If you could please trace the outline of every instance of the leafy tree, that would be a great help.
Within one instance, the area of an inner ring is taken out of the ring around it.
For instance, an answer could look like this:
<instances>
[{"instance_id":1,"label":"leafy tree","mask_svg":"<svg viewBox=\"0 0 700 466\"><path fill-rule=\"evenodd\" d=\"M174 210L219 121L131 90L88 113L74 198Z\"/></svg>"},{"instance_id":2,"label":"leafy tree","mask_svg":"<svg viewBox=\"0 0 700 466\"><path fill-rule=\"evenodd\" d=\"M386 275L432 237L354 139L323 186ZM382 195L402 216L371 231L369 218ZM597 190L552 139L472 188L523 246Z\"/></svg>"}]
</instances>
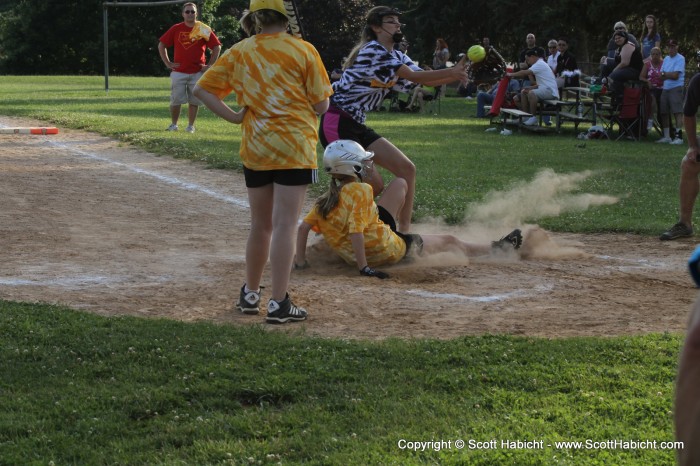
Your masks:
<instances>
[{"instance_id":1,"label":"leafy tree","mask_svg":"<svg viewBox=\"0 0 700 466\"><path fill-rule=\"evenodd\" d=\"M589 71L596 72L598 59L604 54L615 21L624 20L635 35L640 36L644 17L648 13L658 16L664 41L672 37L681 42L680 52L692 61L699 40L696 34L696 26L700 21L700 11L691 0L678 0L672 8L664 8L655 0L637 0L634 4L617 0L563 0L546 4L539 0L441 0L387 0L380 2L369 0L297 0L300 18L308 39L319 51L328 69L337 67L359 38L367 11L377 3L393 6L405 12L401 19L408 25L403 31L411 45L409 54L414 60L430 63L436 38L445 37L454 57L487 35L506 59L513 60L524 46L524 38L528 32L535 33L541 46L550 38L567 37L580 63L590 62ZM103 74L103 0L0 0L0 72L8 74ZM150 7L109 7L109 74L166 75L167 71L160 61L157 51L158 38L168 27L181 20L181 4ZM214 28L226 49L242 38L238 20L250 0L201 0L194 2L199 5L200 19Z\"/></svg>"},{"instance_id":2,"label":"leafy tree","mask_svg":"<svg viewBox=\"0 0 700 466\"><path fill-rule=\"evenodd\" d=\"M358 41L365 24L366 13L374 6L372 0L328 0L321 3L317 0L297 0L298 9L306 36L306 39L316 47L326 66L329 70L340 66L343 60Z\"/></svg>"}]
</instances>

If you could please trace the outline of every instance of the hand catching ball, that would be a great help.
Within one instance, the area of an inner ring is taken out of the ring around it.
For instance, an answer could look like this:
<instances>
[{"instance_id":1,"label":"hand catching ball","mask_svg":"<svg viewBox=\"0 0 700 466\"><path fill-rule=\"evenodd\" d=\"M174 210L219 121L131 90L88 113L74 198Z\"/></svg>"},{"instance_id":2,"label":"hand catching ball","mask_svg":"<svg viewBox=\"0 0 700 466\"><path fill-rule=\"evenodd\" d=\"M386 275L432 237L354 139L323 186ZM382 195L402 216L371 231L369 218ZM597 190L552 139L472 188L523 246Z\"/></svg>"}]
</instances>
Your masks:
<instances>
[{"instance_id":1,"label":"hand catching ball","mask_svg":"<svg viewBox=\"0 0 700 466\"><path fill-rule=\"evenodd\" d=\"M474 63L478 63L484 60L486 56L486 52L483 46L478 45L474 45L468 49L467 55L470 60Z\"/></svg>"}]
</instances>

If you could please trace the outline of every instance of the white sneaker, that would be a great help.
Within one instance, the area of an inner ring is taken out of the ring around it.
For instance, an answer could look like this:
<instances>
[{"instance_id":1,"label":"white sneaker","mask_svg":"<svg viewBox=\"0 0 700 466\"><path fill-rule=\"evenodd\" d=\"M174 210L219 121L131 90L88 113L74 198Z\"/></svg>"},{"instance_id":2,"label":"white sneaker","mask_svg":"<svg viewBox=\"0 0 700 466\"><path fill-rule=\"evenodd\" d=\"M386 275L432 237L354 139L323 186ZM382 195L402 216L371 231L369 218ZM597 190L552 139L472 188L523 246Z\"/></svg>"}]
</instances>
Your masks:
<instances>
[{"instance_id":1,"label":"white sneaker","mask_svg":"<svg viewBox=\"0 0 700 466\"><path fill-rule=\"evenodd\" d=\"M529 126L534 126L538 124L538 120L537 117L533 116L523 122L524 125Z\"/></svg>"},{"instance_id":2,"label":"white sneaker","mask_svg":"<svg viewBox=\"0 0 700 466\"><path fill-rule=\"evenodd\" d=\"M194 133L195 131L195 127L192 125L188 125L186 128L186 132L190 133Z\"/></svg>"},{"instance_id":3,"label":"white sneaker","mask_svg":"<svg viewBox=\"0 0 700 466\"><path fill-rule=\"evenodd\" d=\"M662 138L656 141L656 143L665 143L667 144L672 142L670 141L672 141L670 137L662 137Z\"/></svg>"},{"instance_id":4,"label":"white sneaker","mask_svg":"<svg viewBox=\"0 0 700 466\"><path fill-rule=\"evenodd\" d=\"M178 131L178 129L179 129L177 124L172 124L165 130L168 131Z\"/></svg>"},{"instance_id":5,"label":"white sneaker","mask_svg":"<svg viewBox=\"0 0 700 466\"><path fill-rule=\"evenodd\" d=\"M675 137L670 143L670 144L675 145L682 145L683 143L683 139L681 138Z\"/></svg>"}]
</instances>

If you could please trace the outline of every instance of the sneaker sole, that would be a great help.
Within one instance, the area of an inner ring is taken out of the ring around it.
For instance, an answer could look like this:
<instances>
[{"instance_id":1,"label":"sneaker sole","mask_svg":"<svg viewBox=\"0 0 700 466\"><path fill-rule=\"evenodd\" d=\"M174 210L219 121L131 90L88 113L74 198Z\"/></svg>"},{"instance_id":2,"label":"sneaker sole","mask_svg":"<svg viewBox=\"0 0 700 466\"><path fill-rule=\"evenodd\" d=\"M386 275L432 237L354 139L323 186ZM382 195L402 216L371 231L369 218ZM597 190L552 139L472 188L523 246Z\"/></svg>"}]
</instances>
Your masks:
<instances>
[{"instance_id":1,"label":"sneaker sole","mask_svg":"<svg viewBox=\"0 0 700 466\"><path fill-rule=\"evenodd\" d=\"M283 324L291 321L292 322L296 322L306 320L307 317L297 317L290 316L286 317L268 317L266 318L266 322L272 324Z\"/></svg>"},{"instance_id":2,"label":"sneaker sole","mask_svg":"<svg viewBox=\"0 0 700 466\"><path fill-rule=\"evenodd\" d=\"M682 238L688 238L693 236L693 234L689 234L685 235L667 236L663 236L663 234L660 238L661 241L668 241L677 239Z\"/></svg>"},{"instance_id":3,"label":"sneaker sole","mask_svg":"<svg viewBox=\"0 0 700 466\"><path fill-rule=\"evenodd\" d=\"M244 314L249 315L258 315L260 311L258 307L254 308L248 307L243 307L239 304L237 304L238 309Z\"/></svg>"}]
</instances>

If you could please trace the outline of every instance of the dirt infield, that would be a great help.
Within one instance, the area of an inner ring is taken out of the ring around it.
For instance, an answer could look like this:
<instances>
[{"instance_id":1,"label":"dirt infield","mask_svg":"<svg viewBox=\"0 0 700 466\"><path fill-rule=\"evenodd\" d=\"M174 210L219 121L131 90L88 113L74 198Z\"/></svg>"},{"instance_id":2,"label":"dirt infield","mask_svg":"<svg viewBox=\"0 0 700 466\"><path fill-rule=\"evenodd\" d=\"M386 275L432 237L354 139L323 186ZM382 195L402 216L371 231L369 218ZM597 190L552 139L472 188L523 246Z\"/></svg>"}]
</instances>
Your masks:
<instances>
[{"instance_id":1,"label":"dirt infield","mask_svg":"<svg viewBox=\"0 0 700 466\"><path fill-rule=\"evenodd\" d=\"M62 129L60 134L48 136L0 135L0 299L58 303L104 315L123 314L180 319L186 321L207 320L238 325L263 323L263 316L244 316L232 309L244 276L244 250L250 222L245 189L240 173L207 169L201 164L155 156L95 134ZM472 259L448 255L386 269L393 277L385 281L361 276L317 244L308 256L313 268L294 273L290 291L296 303L309 308L309 321L273 329L301 329L311 335L348 338L425 337L444 338L489 333L555 337L581 335L613 335L684 330L688 311L696 294L685 265L696 241L661 242L654 238L626 235L549 234L534 227L527 227L525 259L511 257ZM0 117L0 126L39 126L40 122ZM416 225L416 232L432 231L430 226ZM462 229L446 229L467 240Z\"/></svg>"}]
</instances>

